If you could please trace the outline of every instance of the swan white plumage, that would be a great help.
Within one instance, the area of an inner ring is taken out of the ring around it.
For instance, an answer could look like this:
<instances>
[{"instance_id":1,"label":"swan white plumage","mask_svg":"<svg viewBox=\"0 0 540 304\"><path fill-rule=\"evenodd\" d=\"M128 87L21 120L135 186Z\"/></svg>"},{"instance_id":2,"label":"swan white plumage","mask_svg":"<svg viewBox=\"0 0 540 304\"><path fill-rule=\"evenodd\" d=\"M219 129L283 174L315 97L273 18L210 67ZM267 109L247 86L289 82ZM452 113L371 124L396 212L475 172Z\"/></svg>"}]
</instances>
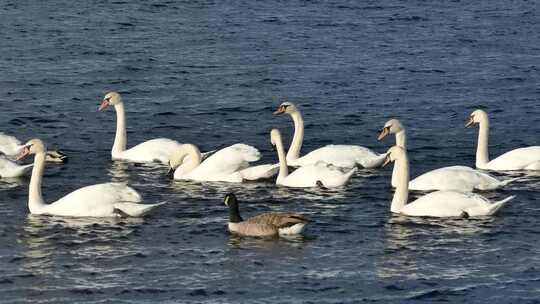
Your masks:
<instances>
[{"instance_id":1,"label":"swan white plumage","mask_svg":"<svg viewBox=\"0 0 540 304\"><path fill-rule=\"evenodd\" d=\"M340 167L349 168L360 166L364 168L373 168L378 167L384 162L384 155L380 155L365 147L354 145L328 145L310 152L300 158L300 151L302 146L304 133L304 124L302 116L298 108L293 103L287 102L283 102L273 114L276 115L285 113L290 115L293 120L295 129L293 139L287 153L287 164L294 167L303 166L314 164L320 161Z\"/></svg>"},{"instance_id":2,"label":"swan white plumage","mask_svg":"<svg viewBox=\"0 0 540 304\"><path fill-rule=\"evenodd\" d=\"M102 111L111 105L114 106L117 117L117 122L116 133L114 143L111 152L112 160L125 160L140 163L147 163L156 162L169 163L172 153L182 145L174 140L163 138L153 139L139 144L127 150L126 149L127 142L126 123L124 104L120 94L116 92L108 92L105 96L98 110L98 111Z\"/></svg>"},{"instance_id":3,"label":"swan white plumage","mask_svg":"<svg viewBox=\"0 0 540 304\"><path fill-rule=\"evenodd\" d=\"M407 204L409 189L409 163L406 150L398 146L394 146L387 151L385 165L390 162L395 162L394 166L398 167L397 177L396 179L397 183L391 206L391 212L412 216L447 217L471 217L493 215L508 201L515 197L513 196L508 197L500 201L493 203L481 196L470 192L448 191L446 190L433 192L423 196L412 202Z\"/></svg>"},{"instance_id":4,"label":"swan white plumage","mask_svg":"<svg viewBox=\"0 0 540 304\"><path fill-rule=\"evenodd\" d=\"M475 110L471 114L467 123L466 122L466 127L470 127L474 124L479 124L479 131L476 155L476 167L482 169L498 171L515 170L540 170L540 146L535 146L520 148L507 152L500 156L490 161L489 158L488 145L489 131L489 119L487 113L482 110Z\"/></svg>"},{"instance_id":5,"label":"swan white plumage","mask_svg":"<svg viewBox=\"0 0 540 304\"><path fill-rule=\"evenodd\" d=\"M259 160L261 156L259 151L254 147L244 144L236 144L219 150L211 155L203 161L202 156L198 148L192 144L184 144L175 150L170 162L171 170L174 170L174 180L181 180L210 181L235 182L242 182L245 178L242 171L248 167L249 163ZM249 177L253 178L255 174L262 174L258 170L254 170Z\"/></svg>"},{"instance_id":6,"label":"swan white plumage","mask_svg":"<svg viewBox=\"0 0 540 304\"><path fill-rule=\"evenodd\" d=\"M0 156L0 178L14 178L19 177L30 171L32 164L28 165L19 165L16 163L8 159L3 156Z\"/></svg>"},{"instance_id":7,"label":"swan white plumage","mask_svg":"<svg viewBox=\"0 0 540 304\"><path fill-rule=\"evenodd\" d=\"M164 203L154 204L139 204L141 197L135 190L123 184L113 183L108 183L100 184L84 187L72 192L55 202L50 204L46 204L42 196L41 189L42 180L45 166L45 145L40 139L33 139L26 143L18 159L21 159L31 154L35 155L33 168L29 188L29 195L28 206L31 214L38 214L78 217L112 217L122 215L137 217L142 216L151 210Z\"/></svg>"},{"instance_id":8,"label":"swan white plumage","mask_svg":"<svg viewBox=\"0 0 540 304\"><path fill-rule=\"evenodd\" d=\"M451 190L472 192L474 189L481 190L492 190L504 186L516 179L509 179L505 181L500 181L494 177L486 173L464 166L450 166L433 170L425 173L417 177L409 182L409 190L429 191L430 190ZM407 142L406 131L402 123L396 119L392 119L387 121L377 139L381 140L390 134L395 134L396 145L407 150ZM396 188L396 179L398 167L394 166L392 177L392 186Z\"/></svg>"},{"instance_id":9,"label":"swan white plumage","mask_svg":"<svg viewBox=\"0 0 540 304\"><path fill-rule=\"evenodd\" d=\"M23 147L24 147L18 139L12 136L7 135L4 133L0 132L0 154L4 154L9 157L15 156L20 153ZM46 157L46 161L51 162L59 163L63 163L67 158L65 154L59 151L47 151Z\"/></svg>"},{"instance_id":10,"label":"swan white plumage","mask_svg":"<svg viewBox=\"0 0 540 304\"><path fill-rule=\"evenodd\" d=\"M295 171L290 174L288 172L287 162L280 132L276 128L271 131L271 142L276 148L279 160L279 172L275 184L290 187L311 187L322 186L328 188L343 186L352 176L357 170L356 166L346 172L344 172L339 168L321 161L316 163L299 167Z\"/></svg>"}]
</instances>

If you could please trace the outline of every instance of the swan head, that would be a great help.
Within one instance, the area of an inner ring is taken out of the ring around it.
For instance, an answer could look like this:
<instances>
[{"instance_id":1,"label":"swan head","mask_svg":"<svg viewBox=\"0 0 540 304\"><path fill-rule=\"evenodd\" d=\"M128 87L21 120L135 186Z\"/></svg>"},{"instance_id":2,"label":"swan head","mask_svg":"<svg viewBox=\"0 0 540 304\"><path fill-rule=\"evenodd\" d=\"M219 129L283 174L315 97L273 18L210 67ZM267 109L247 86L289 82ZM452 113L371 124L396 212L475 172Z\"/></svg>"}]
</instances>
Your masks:
<instances>
[{"instance_id":1,"label":"swan head","mask_svg":"<svg viewBox=\"0 0 540 304\"><path fill-rule=\"evenodd\" d=\"M180 166L184 165L183 170L189 170L193 167L199 165L202 159L199 149L195 145L191 144L183 144L177 149L172 153L169 162L169 171L167 175L170 177L174 177L174 173Z\"/></svg>"},{"instance_id":2,"label":"swan head","mask_svg":"<svg viewBox=\"0 0 540 304\"><path fill-rule=\"evenodd\" d=\"M394 161L404 158L402 157L406 157L406 151L402 148L398 146L393 146L387 151L386 156L385 162L383 163L383 167L387 165L387 164L391 162L396 162Z\"/></svg>"},{"instance_id":3,"label":"swan head","mask_svg":"<svg viewBox=\"0 0 540 304\"><path fill-rule=\"evenodd\" d=\"M113 106L118 104L122 103L122 99L120 94L116 92L110 92L105 95L101 104L98 109L98 111L102 111L108 107L108 106L113 105Z\"/></svg>"},{"instance_id":4,"label":"swan head","mask_svg":"<svg viewBox=\"0 0 540 304\"><path fill-rule=\"evenodd\" d=\"M24 145L20 153L15 160L19 160L23 159L32 154L44 153L47 151L46 148L45 144L39 139L33 139L24 144Z\"/></svg>"},{"instance_id":5,"label":"swan head","mask_svg":"<svg viewBox=\"0 0 540 304\"><path fill-rule=\"evenodd\" d=\"M467 122L465 126L467 128L471 127L472 125L481 123L482 121L486 121L488 120L488 116L486 112L482 110L478 109L471 113Z\"/></svg>"},{"instance_id":6,"label":"swan head","mask_svg":"<svg viewBox=\"0 0 540 304\"><path fill-rule=\"evenodd\" d=\"M272 129L270 133L271 144L274 146L276 146L278 142L281 142L281 135L279 130L277 129Z\"/></svg>"},{"instance_id":7,"label":"swan head","mask_svg":"<svg viewBox=\"0 0 540 304\"><path fill-rule=\"evenodd\" d=\"M290 114L294 113L299 111L298 110L296 106L293 103L289 102L283 102L277 109L273 114L276 115L285 114Z\"/></svg>"},{"instance_id":8,"label":"swan head","mask_svg":"<svg viewBox=\"0 0 540 304\"><path fill-rule=\"evenodd\" d=\"M400 121L397 119L390 119L390 120L386 122L377 139L380 141L381 140L390 134L395 134L404 130L404 128Z\"/></svg>"}]
</instances>

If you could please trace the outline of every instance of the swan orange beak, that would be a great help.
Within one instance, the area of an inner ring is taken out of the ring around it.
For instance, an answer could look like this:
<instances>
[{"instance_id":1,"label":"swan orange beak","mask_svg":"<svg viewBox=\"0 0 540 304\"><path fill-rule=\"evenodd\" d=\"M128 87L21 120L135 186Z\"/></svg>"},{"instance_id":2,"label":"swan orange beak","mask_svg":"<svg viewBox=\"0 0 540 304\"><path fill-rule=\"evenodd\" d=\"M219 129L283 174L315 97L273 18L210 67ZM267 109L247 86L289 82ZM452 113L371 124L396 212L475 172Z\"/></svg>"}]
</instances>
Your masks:
<instances>
[{"instance_id":1,"label":"swan orange beak","mask_svg":"<svg viewBox=\"0 0 540 304\"><path fill-rule=\"evenodd\" d=\"M382 129L377 139L379 141L380 141L387 136L390 132L390 131L389 127L386 127Z\"/></svg>"},{"instance_id":2,"label":"swan orange beak","mask_svg":"<svg viewBox=\"0 0 540 304\"><path fill-rule=\"evenodd\" d=\"M105 109L109 106L109 102L106 98L105 101L104 99L98 109L98 111L101 111Z\"/></svg>"},{"instance_id":3,"label":"swan orange beak","mask_svg":"<svg viewBox=\"0 0 540 304\"><path fill-rule=\"evenodd\" d=\"M391 162L390 156L391 155L387 154L384 162L382 165L382 167L384 167L389 163Z\"/></svg>"},{"instance_id":4,"label":"swan orange beak","mask_svg":"<svg viewBox=\"0 0 540 304\"><path fill-rule=\"evenodd\" d=\"M275 112L273 112L273 115L277 115L285 113L286 109L286 107L282 105L283 106L279 106Z\"/></svg>"},{"instance_id":5,"label":"swan orange beak","mask_svg":"<svg viewBox=\"0 0 540 304\"><path fill-rule=\"evenodd\" d=\"M465 128L469 128L470 127L474 124L474 120L473 117L470 117L465 126Z\"/></svg>"},{"instance_id":6,"label":"swan orange beak","mask_svg":"<svg viewBox=\"0 0 540 304\"><path fill-rule=\"evenodd\" d=\"M25 146L18 156L16 157L16 161L17 161L21 160L25 158L29 155L30 155L30 151L29 147Z\"/></svg>"}]
</instances>

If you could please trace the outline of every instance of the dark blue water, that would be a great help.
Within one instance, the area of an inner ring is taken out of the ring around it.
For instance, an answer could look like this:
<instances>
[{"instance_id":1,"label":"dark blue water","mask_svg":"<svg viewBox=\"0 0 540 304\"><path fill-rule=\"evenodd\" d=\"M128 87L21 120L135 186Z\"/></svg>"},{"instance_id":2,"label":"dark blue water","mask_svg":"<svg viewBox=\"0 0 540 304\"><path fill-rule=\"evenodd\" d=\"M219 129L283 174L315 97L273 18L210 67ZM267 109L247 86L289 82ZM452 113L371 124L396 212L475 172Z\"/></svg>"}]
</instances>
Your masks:
<instances>
[{"instance_id":1,"label":"dark blue water","mask_svg":"<svg viewBox=\"0 0 540 304\"><path fill-rule=\"evenodd\" d=\"M519 147L539 144L540 46L539 7L535 1L83 1L5 1L0 4L0 130L26 140L37 136L71 156L68 165L47 166L43 191L48 203L84 185L112 181L127 181L143 195L145 202L170 202L145 219L91 220L27 216L27 179L0 183L0 302L72 303L79 302L108 303L348 303L369 302L538 303L540 291L539 196L540 177L533 175L501 191L484 194L490 197L517 196L497 217L477 220L436 220L391 216L390 168L359 172L346 188L332 191L283 189L266 182L235 185L172 182L165 177L166 167L113 163L109 158L115 130L115 112L95 112L105 92L112 90L122 91L128 114L128 147L150 138L167 137L199 145L203 151L239 142L255 145L269 162L277 159L269 144L269 130L278 126L289 140L293 129L289 117L275 117L271 114L283 100L300 104L307 125L303 153L329 143L361 144L383 153L393 141L376 142L377 132L388 118L399 117L408 128L412 175L447 165L473 165L477 131L463 129L465 119L474 108L484 108L491 114L491 156ZM314 221L303 238L269 241L232 237L226 231L227 212L221 200L228 191L235 191L243 203L240 210L246 216L269 210L302 211Z\"/></svg>"}]
</instances>

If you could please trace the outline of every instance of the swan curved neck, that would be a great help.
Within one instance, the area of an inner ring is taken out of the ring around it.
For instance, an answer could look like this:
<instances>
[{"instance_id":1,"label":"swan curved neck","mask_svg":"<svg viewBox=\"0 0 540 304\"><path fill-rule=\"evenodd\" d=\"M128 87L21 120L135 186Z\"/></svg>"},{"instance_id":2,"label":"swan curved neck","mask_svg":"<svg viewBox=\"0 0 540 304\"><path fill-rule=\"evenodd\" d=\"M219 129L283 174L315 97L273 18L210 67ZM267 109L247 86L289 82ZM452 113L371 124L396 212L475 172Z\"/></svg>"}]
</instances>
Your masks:
<instances>
[{"instance_id":1,"label":"swan curved neck","mask_svg":"<svg viewBox=\"0 0 540 304\"><path fill-rule=\"evenodd\" d=\"M409 185L409 178L410 180L409 171L409 163L407 154L405 153L402 158L395 161L394 168L398 168L396 182L397 182L395 191L391 205L391 212L396 213L400 213L403 208L407 203L408 199Z\"/></svg>"},{"instance_id":2,"label":"swan curved neck","mask_svg":"<svg viewBox=\"0 0 540 304\"><path fill-rule=\"evenodd\" d=\"M406 150L407 148L407 141L406 134L405 130L400 130L402 131L396 133L395 136L396 145ZM398 172L400 169L398 164L396 163L394 166L392 173L392 178L391 184L394 189L397 185L398 176Z\"/></svg>"},{"instance_id":3,"label":"swan curved neck","mask_svg":"<svg viewBox=\"0 0 540 304\"><path fill-rule=\"evenodd\" d=\"M116 113L117 117L117 121L116 132L115 138L111 153L114 158L117 154L126 150L127 141L126 122L124 104L121 102L114 106Z\"/></svg>"},{"instance_id":4,"label":"swan curved neck","mask_svg":"<svg viewBox=\"0 0 540 304\"><path fill-rule=\"evenodd\" d=\"M489 153L488 149L489 143L488 141L489 137L489 120L486 116L479 124L479 130L477 147L476 156L476 167L479 168L485 168L485 167L489 161Z\"/></svg>"},{"instance_id":5,"label":"swan curved neck","mask_svg":"<svg viewBox=\"0 0 540 304\"><path fill-rule=\"evenodd\" d=\"M180 149L179 154L182 161L180 166L176 169L175 174L183 175L188 173L192 171L200 165L202 161L202 156L198 148L193 145L189 144L187 145L183 145Z\"/></svg>"},{"instance_id":6,"label":"swan curved neck","mask_svg":"<svg viewBox=\"0 0 540 304\"><path fill-rule=\"evenodd\" d=\"M45 166L46 152L36 153L29 187L29 196L28 205L29 209L32 214L40 213L40 211L45 205L42 194L41 188L42 184L42 180Z\"/></svg>"},{"instance_id":7,"label":"swan curved neck","mask_svg":"<svg viewBox=\"0 0 540 304\"><path fill-rule=\"evenodd\" d=\"M298 110L290 114L293 120L295 129L293 138L286 157L287 161L293 161L299 158L304 136L304 122L301 114Z\"/></svg>"},{"instance_id":8,"label":"swan curved neck","mask_svg":"<svg viewBox=\"0 0 540 304\"><path fill-rule=\"evenodd\" d=\"M276 142L276 149L278 154L279 162L279 171L278 176L276 180L276 184L280 184L288 175L288 171L286 155L285 154L283 144L281 138L277 138L279 139Z\"/></svg>"}]
</instances>

